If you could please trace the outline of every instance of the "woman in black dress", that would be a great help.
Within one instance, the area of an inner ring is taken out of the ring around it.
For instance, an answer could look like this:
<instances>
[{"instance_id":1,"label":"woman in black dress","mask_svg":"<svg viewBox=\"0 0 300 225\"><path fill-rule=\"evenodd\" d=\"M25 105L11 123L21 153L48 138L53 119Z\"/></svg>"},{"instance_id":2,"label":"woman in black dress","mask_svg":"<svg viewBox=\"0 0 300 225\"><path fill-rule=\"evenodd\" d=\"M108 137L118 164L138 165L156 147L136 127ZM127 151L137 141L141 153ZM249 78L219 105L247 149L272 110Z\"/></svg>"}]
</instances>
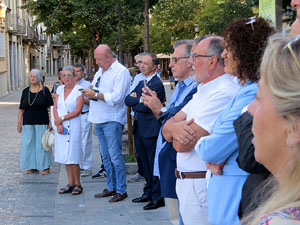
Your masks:
<instances>
[{"instance_id":1,"label":"woman in black dress","mask_svg":"<svg viewBox=\"0 0 300 225\"><path fill-rule=\"evenodd\" d=\"M51 124L49 122L48 108L53 105L53 101L49 89L41 84L42 78L41 72L37 69L32 69L29 74L29 84L31 85L23 90L18 113L18 123L17 128L19 133L22 133L21 146L20 169L26 169L27 173L35 173L41 170L41 174L50 174L50 167L53 162L52 155L52 151L46 152L42 145L42 137L45 132Z\"/></svg>"}]
</instances>

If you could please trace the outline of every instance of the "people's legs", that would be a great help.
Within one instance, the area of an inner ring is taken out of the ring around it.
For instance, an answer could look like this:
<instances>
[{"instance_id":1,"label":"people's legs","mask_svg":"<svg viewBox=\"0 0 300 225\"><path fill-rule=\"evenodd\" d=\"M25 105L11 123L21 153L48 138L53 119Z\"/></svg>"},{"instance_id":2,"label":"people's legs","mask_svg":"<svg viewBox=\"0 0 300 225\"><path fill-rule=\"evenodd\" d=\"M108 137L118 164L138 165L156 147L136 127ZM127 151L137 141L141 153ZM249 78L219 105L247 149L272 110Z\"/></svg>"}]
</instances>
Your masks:
<instances>
[{"instance_id":1,"label":"people's legs","mask_svg":"<svg viewBox=\"0 0 300 225\"><path fill-rule=\"evenodd\" d=\"M79 185L81 184L80 177L80 169L79 164L74 164L70 165L71 174L73 181L74 179L74 184L79 184Z\"/></svg>"},{"instance_id":2,"label":"people's legs","mask_svg":"<svg viewBox=\"0 0 300 225\"><path fill-rule=\"evenodd\" d=\"M20 168L23 169L36 169L37 167L35 157L35 151L34 153L35 145L35 130L33 125L23 125L22 128L21 146L20 159Z\"/></svg>"},{"instance_id":3,"label":"people's legs","mask_svg":"<svg viewBox=\"0 0 300 225\"><path fill-rule=\"evenodd\" d=\"M88 114L89 113L86 113L81 115L81 122L82 140L81 148L82 150L82 160L80 166L80 168L87 170L92 170L92 128L91 123L87 120Z\"/></svg>"},{"instance_id":4,"label":"people's legs","mask_svg":"<svg viewBox=\"0 0 300 225\"><path fill-rule=\"evenodd\" d=\"M69 185L70 184L72 187L75 183L75 181L73 176L72 175L72 170L71 166L73 165L69 164L65 164L65 168L67 173Z\"/></svg>"},{"instance_id":5,"label":"people's legs","mask_svg":"<svg viewBox=\"0 0 300 225\"><path fill-rule=\"evenodd\" d=\"M139 175L144 176L143 167L142 166L142 162L138 153L137 151L136 153L136 157L138 169L137 172ZM136 138L134 134L134 140Z\"/></svg>"},{"instance_id":6,"label":"people's legs","mask_svg":"<svg viewBox=\"0 0 300 225\"><path fill-rule=\"evenodd\" d=\"M165 199L167 203L168 210L170 218L171 221L173 225L177 225L181 224L179 222L179 213L178 204L178 200L173 198L165 198Z\"/></svg>"},{"instance_id":7,"label":"people's legs","mask_svg":"<svg viewBox=\"0 0 300 225\"><path fill-rule=\"evenodd\" d=\"M157 176L153 176L154 164L155 155L156 147L157 137L153 137L149 138L144 138L143 140L145 148L147 160L146 167L147 165L147 173L149 173L150 178L150 182L149 184L151 188L151 195L152 199L157 201L163 199L161 195L160 182L158 177Z\"/></svg>"},{"instance_id":8,"label":"people's legs","mask_svg":"<svg viewBox=\"0 0 300 225\"><path fill-rule=\"evenodd\" d=\"M149 168L148 163L147 151L145 146L144 145L143 137L136 135L134 139L136 150L139 155L140 158L142 163L141 163L143 168L145 180L146 180L146 184L143 189L143 195L145 195L150 198L151 198L151 179L152 175Z\"/></svg>"},{"instance_id":9,"label":"people's legs","mask_svg":"<svg viewBox=\"0 0 300 225\"><path fill-rule=\"evenodd\" d=\"M125 162L122 153L122 139L123 125L117 122L108 122L103 126L103 130L106 141L109 154L112 164L112 173L116 183L116 192L122 194L126 192L126 173ZM105 158L105 157L102 151L103 157L103 162ZM108 170L105 163L104 165L105 169Z\"/></svg>"},{"instance_id":10,"label":"people's legs","mask_svg":"<svg viewBox=\"0 0 300 225\"><path fill-rule=\"evenodd\" d=\"M106 138L104 134L104 128L106 124L107 123L103 123L101 124L95 124L95 129L97 137L98 137L100 149L102 156L102 161L104 165L106 171L107 177L107 182L108 190L111 191L115 191L116 189L116 181L114 177L115 176L113 167L110 156L107 142Z\"/></svg>"},{"instance_id":11,"label":"people's legs","mask_svg":"<svg viewBox=\"0 0 300 225\"><path fill-rule=\"evenodd\" d=\"M180 212L185 225L191 225L195 224L204 225L209 225L208 218L207 194L206 180L203 177L198 179L177 179L176 186L176 191L179 201Z\"/></svg>"}]
</instances>

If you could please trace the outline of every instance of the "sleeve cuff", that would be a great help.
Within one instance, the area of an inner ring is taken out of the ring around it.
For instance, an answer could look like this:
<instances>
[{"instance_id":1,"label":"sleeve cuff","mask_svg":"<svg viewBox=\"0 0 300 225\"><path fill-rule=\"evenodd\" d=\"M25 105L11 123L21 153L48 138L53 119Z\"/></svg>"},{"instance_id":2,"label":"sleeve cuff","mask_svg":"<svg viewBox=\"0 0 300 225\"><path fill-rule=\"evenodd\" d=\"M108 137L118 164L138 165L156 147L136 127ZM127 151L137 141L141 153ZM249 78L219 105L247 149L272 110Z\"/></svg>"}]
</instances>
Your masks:
<instances>
[{"instance_id":1,"label":"sleeve cuff","mask_svg":"<svg viewBox=\"0 0 300 225\"><path fill-rule=\"evenodd\" d=\"M104 94L103 94L105 102L110 106L114 106L114 104L112 100L112 94L110 93L106 93Z\"/></svg>"}]
</instances>

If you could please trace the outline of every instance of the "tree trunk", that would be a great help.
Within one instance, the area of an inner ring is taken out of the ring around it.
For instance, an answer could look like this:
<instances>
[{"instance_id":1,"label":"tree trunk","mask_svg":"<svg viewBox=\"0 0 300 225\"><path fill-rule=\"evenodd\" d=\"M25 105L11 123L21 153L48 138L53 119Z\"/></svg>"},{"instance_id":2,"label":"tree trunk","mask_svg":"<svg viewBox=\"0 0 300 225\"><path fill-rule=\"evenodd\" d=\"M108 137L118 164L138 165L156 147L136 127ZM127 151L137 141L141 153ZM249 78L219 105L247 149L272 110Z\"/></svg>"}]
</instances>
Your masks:
<instances>
[{"instance_id":1,"label":"tree trunk","mask_svg":"<svg viewBox=\"0 0 300 225\"><path fill-rule=\"evenodd\" d=\"M145 0L145 4L144 19L144 24L145 22L144 27L144 50L145 52L149 52L150 51L149 46L149 0Z\"/></svg>"},{"instance_id":2,"label":"tree trunk","mask_svg":"<svg viewBox=\"0 0 300 225\"><path fill-rule=\"evenodd\" d=\"M124 64L123 55L123 45L122 41L123 43L122 30L122 12L121 1L119 0L118 3L118 28L119 44L119 60L121 64Z\"/></svg>"}]
</instances>

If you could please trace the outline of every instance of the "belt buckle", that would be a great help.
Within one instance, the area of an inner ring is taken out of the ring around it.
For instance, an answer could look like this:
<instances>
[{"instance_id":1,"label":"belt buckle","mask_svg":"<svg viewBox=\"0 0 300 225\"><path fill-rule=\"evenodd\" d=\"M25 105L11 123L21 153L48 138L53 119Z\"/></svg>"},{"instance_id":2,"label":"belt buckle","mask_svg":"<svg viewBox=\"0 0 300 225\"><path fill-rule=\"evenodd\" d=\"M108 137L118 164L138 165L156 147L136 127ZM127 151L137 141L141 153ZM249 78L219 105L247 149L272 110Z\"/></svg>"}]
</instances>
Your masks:
<instances>
[{"instance_id":1,"label":"belt buckle","mask_svg":"<svg viewBox=\"0 0 300 225\"><path fill-rule=\"evenodd\" d=\"M179 172L179 176L181 180L185 178L182 177L182 172L181 171L177 171Z\"/></svg>"}]
</instances>

